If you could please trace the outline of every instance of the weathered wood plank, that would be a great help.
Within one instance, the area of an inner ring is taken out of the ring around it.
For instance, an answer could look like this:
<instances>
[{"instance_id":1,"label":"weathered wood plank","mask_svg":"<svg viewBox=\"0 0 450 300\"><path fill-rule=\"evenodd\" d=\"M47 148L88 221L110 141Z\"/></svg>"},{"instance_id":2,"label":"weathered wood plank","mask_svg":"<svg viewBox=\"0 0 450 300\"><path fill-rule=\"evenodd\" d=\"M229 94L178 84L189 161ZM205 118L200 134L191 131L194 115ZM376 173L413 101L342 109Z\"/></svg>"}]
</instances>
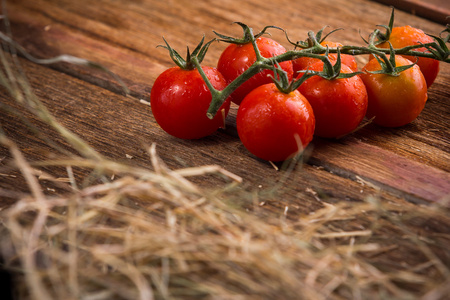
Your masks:
<instances>
[{"instance_id":1,"label":"weathered wood plank","mask_svg":"<svg viewBox=\"0 0 450 300\"><path fill-rule=\"evenodd\" d=\"M156 143L158 153L171 168L217 164L245 179L241 187L249 193L239 193L250 209L257 207L262 218L265 212L296 220L322 206L323 202L358 201L373 196L398 206L409 205L405 200L420 202L438 201L449 192L449 167L450 67L444 66L435 84L429 91L430 99L420 118L408 126L396 129L384 129L371 124L349 137L338 140L315 139L308 149L309 159L286 178L286 172L275 170L269 163L255 158L240 143L235 129L236 105L232 108L226 128L204 139L193 141L180 140L167 135L157 125L148 106L138 101L148 97L153 81L161 71L172 65L164 49L155 49L163 34L179 50L195 45L204 32L210 38L212 29L229 34L240 33L230 22L244 20L257 30L268 24L283 26L296 38L305 36L308 29L319 29L328 22L333 27L352 28L335 35L346 42L359 43L357 28L367 32L375 25L388 21L389 8L370 1L335 0L298 1L277 0L264 3L257 1L182 1L120 0L110 1L32 0L8 0L15 38L36 56L45 57L66 53L76 55L100 62L121 76L132 90L132 97L124 97L117 83L102 73L68 65L42 66L20 59L36 93L62 124L74 131L102 154L112 159L147 168L151 168L147 148L152 143ZM448 242L449 227L443 221L419 215L405 218L399 215L407 231L395 227L389 219L366 217L329 223L337 231L372 229L374 241L381 246L380 251L361 253L377 269L393 275L412 270L419 275L438 281L442 278L433 264L439 262L449 267ZM55 158L56 151L42 138L49 137L55 146L71 151L65 142L54 131L27 112L22 115L38 130L39 135L16 115L2 108L21 109L0 89L0 127L20 148L29 160L38 161ZM28 191L26 183L19 172L9 164L13 163L7 149L0 145L0 210L11 204L18 194ZM429 32L439 32L442 28L436 24L399 11L397 20L422 28ZM45 194L59 194L68 186L40 179ZM204 187L212 187L224 182L221 177L207 176L193 179ZM205 62L214 64L224 44L215 44ZM68 171L63 167L45 167L46 171L57 177L66 177ZM76 182L81 185L90 174L86 170L74 168ZM406 232L423 242L423 248L415 248ZM414 288L415 277L403 283L400 275L399 284ZM254 194L264 194L265 205L260 206ZM283 39L283 34L274 32L274 36ZM89 180L101 180L94 175ZM350 246L355 240L349 239Z\"/></svg>"},{"instance_id":2,"label":"weathered wood plank","mask_svg":"<svg viewBox=\"0 0 450 300\"><path fill-rule=\"evenodd\" d=\"M245 150L238 139L232 122L225 131L220 131L212 136L198 141L187 141L173 138L162 132L151 114L149 107L132 98L123 97L51 70L26 62L24 65L34 87L38 88L42 81L48 82L47 90L36 90L37 94L64 125L69 128L77 128L77 133L91 145L104 155L119 161L127 161L127 155L134 157L128 162L149 166L148 154L145 147L152 143L157 143L160 155L169 166L175 168L186 166L201 166L207 164L218 164L230 171L244 178L244 187L269 189L283 178L284 174L275 170L266 162L256 159ZM285 203L296 203L299 210L307 211L319 205L311 191L319 192L329 198L347 199L355 201L367 196L366 188L372 193L378 193L369 186L362 186L358 180L358 176L400 197L415 201L431 201L440 200L448 190L449 174L423 164L416 163L378 147L368 145L353 138L344 143L316 140L313 144L314 149L308 165L304 165L300 170L292 174L285 189L283 198ZM13 137L24 152L34 160L47 159L52 151L19 120L11 115L3 115L0 123L7 135ZM218 183L209 177L203 184L211 186ZM55 139L56 133L46 129L45 133ZM65 143L56 137L59 144L64 148ZM38 123L39 129L45 128L44 124ZM384 193L382 197L391 198ZM424 174L428 177L423 182ZM14 106L11 102L3 102Z\"/></svg>"},{"instance_id":3,"label":"weathered wood plank","mask_svg":"<svg viewBox=\"0 0 450 300\"><path fill-rule=\"evenodd\" d=\"M444 24L444 25L449 22L448 17L450 14L450 2L446 0L430 0L426 1L422 0L374 0L377 2L383 3L408 12L414 15L417 15L431 20L437 23Z\"/></svg>"},{"instance_id":4,"label":"weathered wood plank","mask_svg":"<svg viewBox=\"0 0 450 300\"><path fill-rule=\"evenodd\" d=\"M201 141L181 141L165 135L152 118L149 108L138 103L138 99L148 99L152 83L160 72L172 65L165 50L156 48L164 35L176 49L184 49L186 45L193 46L198 42L202 34L212 37L212 30L233 35L240 35L239 28L229 23L243 20L257 30L269 24L285 27L293 39L303 39L309 29L317 30L327 23L334 28L341 27L347 30L336 32L336 38L346 43L362 43L357 32L369 33L375 24L387 23L390 11L388 7L369 1L303 1L301 5L293 5L291 1L274 1L266 4L257 1L239 2L233 0L210 3L206 1L99 1L94 5L88 1L44 0L28 1L8 1L9 14L15 39L31 53L39 57L47 57L65 53L79 56L102 63L123 78L132 91L133 98L123 98L100 89L91 91L82 84L60 95L60 90L66 88L45 75L47 68L38 68L43 74L38 75L37 93L44 98L54 94L63 104L63 110L54 102L48 102L50 109L65 119L68 127L82 135L94 128L103 128L103 134L86 137L108 156L119 158L127 154L144 159L146 155L141 145L156 141L163 155L173 166L180 165L175 156L187 162L201 165L210 162L223 163L241 176L252 178L254 170L242 167L244 161L255 160L239 143L234 125L236 107L229 116L227 129ZM399 129L384 129L370 125L343 142L317 140L318 147L312 153L312 163L335 170L352 179L359 175L380 184L395 193L402 194L404 186L396 184L389 178L379 177L385 172L384 160L405 162L404 167L392 176L414 173L418 168L436 177L449 172L449 96L450 68L445 64L435 84L429 91L429 101L424 112L414 123ZM64 64L51 66L55 69L120 94L119 85L111 78L101 73ZM417 191L406 190L404 196L413 199L438 200L448 189L445 180L441 183L438 194L432 194L433 186L421 182L420 178L415 176L409 184L420 187ZM437 34L442 28L438 24L401 12L397 12L397 24L409 24ZM385 158L374 157L367 174L355 168L357 164L349 168L347 160L358 161L367 149L382 151ZM214 65L225 44L214 44L205 60L205 64ZM266 174L274 175L274 170L266 163L256 160L262 167L255 172L262 172L252 183L257 185L264 180ZM133 104L132 116L117 110L124 102ZM193 157L186 158L183 152L187 149L194 149ZM273 30L273 36L284 41L284 34ZM117 122L122 131L114 130L108 122ZM116 116L105 123L100 120L106 116ZM354 140L361 148L345 145ZM132 135L138 136L142 139L138 145ZM324 182L319 189L330 190ZM68 82L75 79L63 76ZM359 58L361 64L366 58Z\"/></svg>"},{"instance_id":5,"label":"weathered wood plank","mask_svg":"<svg viewBox=\"0 0 450 300\"><path fill-rule=\"evenodd\" d=\"M315 143L315 151L312 158L328 169L343 176L359 176L366 180L370 181L383 188L404 197L411 201L416 201L419 199L425 199L431 201L437 201L444 200L450 193L450 173L423 164L393 153L385 149L367 144L355 139L349 139L344 143Z\"/></svg>"},{"instance_id":6,"label":"weathered wood plank","mask_svg":"<svg viewBox=\"0 0 450 300\"><path fill-rule=\"evenodd\" d=\"M130 86L132 92L140 97L147 97L152 83L158 74L168 67L173 65L164 49L156 49L156 46L163 43L162 36L166 38L174 48L183 51L187 46L194 47L205 33L207 39L213 37L213 30L223 33L237 36L241 34L239 27L230 23L237 21L244 21L256 31L267 25L275 25L286 29L293 40L305 39L309 30L316 31L328 24L332 29L339 28L346 29L336 33L335 37L344 43L363 44L358 32L367 35L377 24L388 23L390 11L388 7L369 1L359 1L339 0L331 2L325 0L311 1L302 1L301 5L285 0L281 0L264 3L254 0L245 2L233 0L215 2L203 1L97 1L94 6L91 1L43 0L29 1L25 0L7 1L15 39L37 57L47 57L64 53L81 57L102 63L123 78ZM86 73L79 69L63 65L56 67L73 75L117 91L118 86L102 74L93 72ZM399 11L396 18L398 24L407 24L418 27L429 33L439 33L443 28L436 24ZM205 60L205 64L215 65L225 44L212 46ZM283 33L273 30L271 35L290 49Z\"/></svg>"},{"instance_id":7,"label":"weathered wood plank","mask_svg":"<svg viewBox=\"0 0 450 300\"><path fill-rule=\"evenodd\" d=\"M153 143L157 143L157 150L162 159L172 168L217 164L245 179L242 188L252 191L272 190L287 174L276 170L268 163L255 158L249 154L237 139L235 130L232 126L209 137L200 140L188 141L170 137L160 130L153 117L148 106L140 103L134 98L121 96L71 77L35 64L24 61L23 65L33 87L38 88L43 81L49 84L45 90L36 89L36 93L65 127L78 129L77 133L93 147L105 156L115 160L150 168L149 156L146 147ZM322 199L329 201L344 199L351 201L358 201L369 195L377 195L383 199L398 202L403 200L370 186L311 164L304 164L296 169L286 180L286 184L281 186L279 192L273 194L273 200L267 205L282 210L288 205L292 214L306 213L322 205L314 193L318 193ZM12 114L1 114L0 125L9 137L13 139L31 161L40 161L54 157L56 151L52 149L38 136L32 133L29 127ZM0 157L6 157L1 163L1 173L18 177L2 177L0 187L9 190L24 191L27 189L17 189L17 182L23 183L18 174L5 167L10 163L10 157L5 148L0 148ZM59 138L55 132L34 118L29 113L25 113L31 123L38 127L42 134L55 141L56 145L67 149L67 144ZM202 185L212 187L223 181L218 177L199 178ZM55 177L66 177L66 170L62 168L50 168L49 170ZM21 109L5 96L4 92L0 92L3 105L8 105L17 109ZM80 183L86 175L82 170L73 169ZM49 182L43 185L51 189L58 188ZM127 155L133 157L128 160Z\"/></svg>"}]
</instances>

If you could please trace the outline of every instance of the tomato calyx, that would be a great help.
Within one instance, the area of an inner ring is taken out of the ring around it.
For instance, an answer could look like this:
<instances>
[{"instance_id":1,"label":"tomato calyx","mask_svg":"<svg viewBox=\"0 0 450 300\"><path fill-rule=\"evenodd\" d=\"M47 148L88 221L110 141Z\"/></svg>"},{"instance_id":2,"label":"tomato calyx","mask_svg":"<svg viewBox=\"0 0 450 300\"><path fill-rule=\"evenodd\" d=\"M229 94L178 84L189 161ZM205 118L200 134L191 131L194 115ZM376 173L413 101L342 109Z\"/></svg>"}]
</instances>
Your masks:
<instances>
[{"instance_id":1,"label":"tomato calyx","mask_svg":"<svg viewBox=\"0 0 450 300\"><path fill-rule=\"evenodd\" d=\"M375 55L375 57L379 63L381 67L381 69L377 71L365 71L372 74L384 74L392 76L399 76L401 72L411 68L415 65L416 65L416 62L415 62L411 64L397 67L396 65L395 52L391 44L392 43L389 43L391 51L389 59L386 60L379 57ZM385 54L384 57L386 57Z\"/></svg>"},{"instance_id":2,"label":"tomato calyx","mask_svg":"<svg viewBox=\"0 0 450 300\"><path fill-rule=\"evenodd\" d=\"M265 32L270 28L278 29L284 31L282 28L276 26L270 25L265 27L257 34L253 34L253 30L247 25L241 22L233 22L233 24L236 24L242 27L243 31L243 37L241 38L236 38L224 35L219 33L215 31L212 31L219 37L218 41L227 42L225 43L241 44L245 44L250 43L257 39L263 35L269 33Z\"/></svg>"},{"instance_id":3,"label":"tomato calyx","mask_svg":"<svg viewBox=\"0 0 450 300\"><path fill-rule=\"evenodd\" d=\"M334 65L333 65L328 57L328 45L326 50L325 55L320 58L324 64L323 71L319 72L311 71L307 69L303 71L299 71L298 73L305 73L300 79L303 81L294 84L295 88L298 88L302 82L312 76L309 76L303 79L304 75L310 74L319 76L327 80L331 80L349 78L360 74L363 72L357 72L345 73L341 72L342 65L341 58L340 47L337 48L337 59Z\"/></svg>"},{"instance_id":4,"label":"tomato calyx","mask_svg":"<svg viewBox=\"0 0 450 300\"><path fill-rule=\"evenodd\" d=\"M288 42L294 46L294 50L288 53L291 59L295 59L301 57L306 57L317 58L325 62L322 53L327 57L329 53L337 53L338 51L337 47L322 46L324 45L320 44L327 39L326 38L336 31L341 30L341 28L335 29L323 36L324 30L329 26L325 26L315 34L313 31L309 31L307 39L303 41L292 42L286 32L286 38ZM302 50L297 50L299 48Z\"/></svg>"},{"instance_id":5,"label":"tomato calyx","mask_svg":"<svg viewBox=\"0 0 450 300\"><path fill-rule=\"evenodd\" d=\"M400 49L395 49L395 54L399 54L404 55L420 57L426 57L442 61L449 62L450 51L446 44L450 41L450 34L443 38L440 36L445 32L450 33L450 26L448 23L446 28L437 36L426 34L431 37L436 41L424 44L420 42L418 44L404 47ZM394 29L395 9L392 8L388 25L376 25L385 29L385 33L383 33L378 29L374 30L369 36L369 41L363 39L366 44L368 44L368 49L371 54L376 54L376 51L382 51L386 54L392 53L392 49L384 49L378 48L375 46L388 42ZM429 52L417 51L417 49L425 47Z\"/></svg>"},{"instance_id":6,"label":"tomato calyx","mask_svg":"<svg viewBox=\"0 0 450 300\"><path fill-rule=\"evenodd\" d=\"M426 48L429 52L433 53L435 57L442 61L446 61L447 59L450 55L450 51L446 43L450 43L450 24L447 24L447 25L446 29L441 32L439 36L429 35L431 37L439 44L439 47L432 47L435 45L431 44L425 44L421 43L422 46ZM445 32L446 32L448 33L446 37L442 39L441 35Z\"/></svg>"},{"instance_id":7,"label":"tomato calyx","mask_svg":"<svg viewBox=\"0 0 450 300\"><path fill-rule=\"evenodd\" d=\"M167 49L169 52L170 56L174 62L180 69L187 70L192 70L197 69L199 73L204 81L210 92L212 97L211 103L206 116L210 119L213 119L219 110L222 105L226 100L232 91L225 91L223 92L215 89L201 65L201 61L202 62L210 45L215 41L217 41L216 37L205 44L204 45L205 35L202 39L191 54L188 46L187 48L187 54L185 60L176 50L171 47L164 37L163 38L166 45L161 45L157 46ZM224 89L229 89L229 86Z\"/></svg>"},{"instance_id":8,"label":"tomato calyx","mask_svg":"<svg viewBox=\"0 0 450 300\"><path fill-rule=\"evenodd\" d=\"M439 34L439 36L442 40L445 44L446 43L450 42L450 24L447 24L445 29ZM447 36L444 38L442 38L442 34L444 33L447 33Z\"/></svg>"},{"instance_id":9,"label":"tomato calyx","mask_svg":"<svg viewBox=\"0 0 450 300\"><path fill-rule=\"evenodd\" d=\"M387 31L384 33L382 33L378 30L376 30L371 34L374 40L375 39L372 44L376 45L381 44L388 41L391 35L394 23L395 14L394 10L395 11L394 7L392 7L390 19L388 25L376 25L385 29Z\"/></svg>"},{"instance_id":10,"label":"tomato calyx","mask_svg":"<svg viewBox=\"0 0 450 300\"><path fill-rule=\"evenodd\" d=\"M317 74L319 72L309 71L309 70L298 79L294 79L290 81L286 72L280 67L278 63L274 69L274 72L275 76L269 76L271 77L273 82L279 91L283 93L288 94L297 89L300 84L304 82L307 79Z\"/></svg>"},{"instance_id":11,"label":"tomato calyx","mask_svg":"<svg viewBox=\"0 0 450 300\"><path fill-rule=\"evenodd\" d=\"M171 58L177 66L184 70L192 70L196 68L196 64L194 63L194 59L200 63L202 62L210 45L218 39L213 39L208 42L204 45L205 35L202 39L191 54L190 50L188 46L187 49L186 60L174 49L167 42L163 36L163 39L166 45L162 45L156 46L164 48L168 50Z\"/></svg>"},{"instance_id":12,"label":"tomato calyx","mask_svg":"<svg viewBox=\"0 0 450 300\"><path fill-rule=\"evenodd\" d=\"M361 72L357 72L345 73L341 72L342 65L341 60L340 52L338 48L337 57L337 61L333 66L327 55L321 57L324 64L323 71L313 71L308 69L298 72L304 74L296 79L289 81L287 74L277 63L273 73L277 75L271 78L278 89L278 90L286 94L288 94L295 90L299 88L301 84L311 77L315 76L319 76L327 80L331 80L349 78L363 73Z\"/></svg>"},{"instance_id":13,"label":"tomato calyx","mask_svg":"<svg viewBox=\"0 0 450 300\"><path fill-rule=\"evenodd\" d=\"M340 30L344 30L342 28L338 28L331 31L324 36L322 36L325 29L329 27L329 25L325 26L321 29L316 34L312 31L308 31L308 37L303 41L292 42L289 38L286 32L286 38L288 42L294 46L294 51L298 48L305 49L316 47L322 51L324 47L320 44L327 39L326 38L335 32Z\"/></svg>"},{"instance_id":14,"label":"tomato calyx","mask_svg":"<svg viewBox=\"0 0 450 300\"><path fill-rule=\"evenodd\" d=\"M337 47L337 58L336 62L333 66L331 62L328 58L328 52L329 50L327 45L327 50L325 54L326 59L322 60L324 64L323 72L319 72L318 75L325 79L330 80L346 78L348 78L361 74L362 72L341 73L341 69L342 65L340 47Z\"/></svg>"},{"instance_id":15,"label":"tomato calyx","mask_svg":"<svg viewBox=\"0 0 450 300\"><path fill-rule=\"evenodd\" d=\"M256 65L260 64L263 65L263 61L266 60L261 54L257 44L256 40L263 35L264 35L269 28L273 28L285 31L281 28L276 26L270 25L265 27L257 34L253 34L253 29L247 25L241 22L234 22L234 24L237 24L242 27L243 31L243 38L235 38L217 33L218 32L212 31L219 37L218 41L236 44L246 44L251 43L255 52L256 58ZM261 69L264 69L264 66L261 66Z\"/></svg>"},{"instance_id":16,"label":"tomato calyx","mask_svg":"<svg viewBox=\"0 0 450 300\"><path fill-rule=\"evenodd\" d=\"M273 57L266 58L261 53L257 44L257 39L263 35L269 28L273 28L282 30L284 29L274 26L265 26L262 31L255 35L254 36L252 28L241 22L234 22L243 28L244 34L243 39L237 39L213 32L221 38L217 40L230 43L241 44L251 43L257 60L243 73L231 82L229 83L227 87L220 91L213 89L209 83L208 80L201 70L200 62L195 57L192 61L196 66L206 83L210 89L212 96L211 104L207 112L207 117L212 118L217 114L218 110L226 98L231 95L234 91L246 81L264 69L269 69L274 70L277 63L283 61L282 59L278 61L273 59ZM283 59L286 60L290 59Z\"/></svg>"},{"instance_id":17,"label":"tomato calyx","mask_svg":"<svg viewBox=\"0 0 450 300\"><path fill-rule=\"evenodd\" d=\"M383 61L383 69L378 72L395 76L409 67L405 66L396 67L388 57L398 54L419 57L426 57L450 63L450 52L446 44L450 39L450 34L442 38L443 33L450 33L450 29L448 26L439 36L433 36L434 42L414 45L396 49L390 48L379 48L375 46L385 38L389 38L394 22L394 12L392 11L389 26L379 25L387 30L384 36L378 28L370 35L368 42L363 38L367 45L359 46L346 45L339 47L327 47L319 44L331 34L341 29L336 29L325 35L326 26L316 33L310 31L306 40L292 43L284 29L274 26L266 26L258 34L254 34L252 28L240 22L234 22L243 29L243 36L239 39L215 32L216 38L203 45L204 37L192 53L187 50L187 58L183 59L165 40L167 46L160 46L169 50L172 60L180 67L184 69L192 69L197 68L205 81L212 95L212 100L206 115L212 119L218 112L220 107L229 96L245 82L264 69L274 70L279 63L303 57L317 58L324 62L324 70L315 74L311 72L303 71L307 76L317 75L330 80L355 76L360 72L340 74L340 54L348 54L354 56L371 54ZM213 41L220 41L228 43L240 44L251 43L255 52L256 62L231 82L221 91L215 90L209 82L206 75L202 71L200 65L210 45ZM294 45L294 49L270 58L266 58L262 56L256 43L258 38L267 33L270 27L284 31L289 42ZM327 55L331 53L338 54L339 58L333 66ZM280 84L281 90L290 91L292 87L288 88L286 84ZM300 86L301 80L297 79L292 85ZM417 51L417 49L425 47L428 51Z\"/></svg>"},{"instance_id":18,"label":"tomato calyx","mask_svg":"<svg viewBox=\"0 0 450 300\"><path fill-rule=\"evenodd\" d=\"M439 38L431 36L439 43L439 47L436 47L435 44L427 44L419 43L424 47L430 52L439 60L444 61L450 56L450 52L447 46L443 40Z\"/></svg>"}]
</instances>

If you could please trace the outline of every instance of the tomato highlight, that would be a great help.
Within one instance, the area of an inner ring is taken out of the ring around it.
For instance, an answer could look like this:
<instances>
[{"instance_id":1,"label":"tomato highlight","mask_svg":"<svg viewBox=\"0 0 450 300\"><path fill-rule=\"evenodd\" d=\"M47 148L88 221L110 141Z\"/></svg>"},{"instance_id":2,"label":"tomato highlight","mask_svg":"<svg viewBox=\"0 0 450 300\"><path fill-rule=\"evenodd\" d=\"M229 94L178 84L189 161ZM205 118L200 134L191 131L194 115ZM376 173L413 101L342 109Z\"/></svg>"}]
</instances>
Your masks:
<instances>
[{"instance_id":1,"label":"tomato highlight","mask_svg":"<svg viewBox=\"0 0 450 300\"><path fill-rule=\"evenodd\" d=\"M382 48L389 48L388 42L395 48L400 48L412 45L416 45L429 43L433 43L433 38L424 33L422 30L409 26L403 26L401 27L395 27L393 28L388 41L377 45L377 47ZM436 78L439 72L439 61L431 58L410 56L406 55L401 55L405 58L413 62L417 62L417 64L420 68L426 80L428 88L432 85ZM424 47L420 48L414 50L416 51L427 52L428 50Z\"/></svg>"},{"instance_id":2,"label":"tomato highlight","mask_svg":"<svg viewBox=\"0 0 450 300\"><path fill-rule=\"evenodd\" d=\"M356 129L363 119L366 113L368 104L368 95L364 84L359 76L329 80L316 75L306 80L298 89L308 100L313 109L316 120L316 124L315 135L327 138L335 138L343 136L350 133ZM312 71L323 71L323 63L319 61L308 68ZM352 73L352 69L342 63L340 73Z\"/></svg>"},{"instance_id":3,"label":"tomato highlight","mask_svg":"<svg viewBox=\"0 0 450 300\"><path fill-rule=\"evenodd\" d=\"M310 104L306 99L299 91L295 90L288 94L279 91L274 83L270 83L258 87L248 94L242 102L237 113L237 128L239 137L246 148L253 154L261 159L278 162L291 158L302 152L305 147L310 143L313 137L315 122L313 110Z\"/></svg>"},{"instance_id":4,"label":"tomato highlight","mask_svg":"<svg viewBox=\"0 0 450 300\"><path fill-rule=\"evenodd\" d=\"M256 62L257 57L252 43L247 43L243 44L230 44L222 53L217 64L217 68L222 75L224 76L228 83L232 82L236 78L243 73ZM231 101L239 105L247 94L257 87L264 84L272 82L270 75L274 75L272 70L263 70L253 76L236 89L231 96ZM282 54L286 52L286 50L282 45L270 38L260 37L255 40L260 53L263 57L268 58ZM293 77L293 69L291 61L279 62L280 67L287 72L290 81Z\"/></svg>"},{"instance_id":5,"label":"tomato highlight","mask_svg":"<svg viewBox=\"0 0 450 300\"><path fill-rule=\"evenodd\" d=\"M377 28L364 40L367 46L353 46L327 41L327 37L337 29L323 37L325 27L316 34L309 30L307 40L294 42L286 35L287 41L294 46L294 50L288 51L275 40L262 36L269 28L284 29L274 26L267 26L259 33L254 36L252 29L243 23L236 22L244 31L243 38L235 38L214 32L218 37L204 43L205 36L191 53L188 48L186 60L165 41L165 46L177 67L170 68L160 74L154 83L150 95L151 108L156 121L164 131L175 137L185 139L199 139L214 133L217 129L223 127L232 101L239 106L236 118L236 127L240 140L249 152L261 159L277 162L291 159L302 153L304 149L312 140L314 135L325 138L338 138L356 131L365 116L376 124L386 127L399 127L415 121L424 108L428 98L427 89L434 81L439 71L439 61L450 62L450 53L447 44L450 40L450 31L444 29L439 36L428 36L422 31L409 26L394 27L394 10L388 26L383 26L386 30L385 35ZM217 41L229 43L220 56L216 68L201 65L209 46ZM371 59L359 73L354 55L369 55Z\"/></svg>"},{"instance_id":6,"label":"tomato highlight","mask_svg":"<svg viewBox=\"0 0 450 300\"><path fill-rule=\"evenodd\" d=\"M197 69L189 70L184 70L178 67L172 67L158 76L151 90L150 101L152 112L157 122L164 131L175 137L185 139L197 139L202 138L211 134L219 128L223 128L230 106L230 98L224 102L219 111L224 113L218 113L213 119L209 119L206 114L211 100L211 94ZM217 69L210 67L201 67L208 77L215 89L221 90L226 87L226 81Z\"/></svg>"},{"instance_id":7,"label":"tomato highlight","mask_svg":"<svg viewBox=\"0 0 450 300\"><path fill-rule=\"evenodd\" d=\"M364 73L360 75L362 80L366 86L368 97L368 101L367 118L374 118L373 122L379 125L387 127L399 127L408 124L417 118L425 106L428 97L427 92L427 84L419 66L415 65L396 76L385 74L374 74L369 72L381 70L381 66L377 59L373 58L363 68ZM395 56L395 60L396 66L402 66L411 65L412 62L401 56Z\"/></svg>"}]
</instances>

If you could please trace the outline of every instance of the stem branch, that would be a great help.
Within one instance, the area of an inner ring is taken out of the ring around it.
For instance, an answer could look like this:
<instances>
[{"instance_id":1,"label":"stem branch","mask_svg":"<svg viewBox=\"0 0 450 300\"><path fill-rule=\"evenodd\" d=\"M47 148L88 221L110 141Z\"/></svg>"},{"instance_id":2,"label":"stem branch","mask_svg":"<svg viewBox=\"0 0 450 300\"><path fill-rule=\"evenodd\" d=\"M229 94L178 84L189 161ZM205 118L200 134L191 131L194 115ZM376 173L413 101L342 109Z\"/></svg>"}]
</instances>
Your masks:
<instances>
[{"instance_id":1,"label":"stem branch","mask_svg":"<svg viewBox=\"0 0 450 300\"><path fill-rule=\"evenodd\" d=\"M210 118L214 117L225 100L242 84L256 74L265 69L274 69L274 66L280 62L292 60L301 57L310 57L322 60L325 63L329 62L324 54L328 51L328 53L337 53L338 47L328 48L316 43L312 47L299 50L291 50L277 56L269 58L264 58L260 53L255 41L254 37L251 41L255 49L257 59L255 63L233 81L224 89L221 91L216 90L211 84L201 68L199 63L195 58L193 61L206 83L212 94L212 100L206 116ZM353 56L370 54L378 56L384 61L388 68L393 68L387 55L391 53L391 49L383 48L377 48L370 44L366 47L356 46L343 46L339 48L340 54L348 54ZM434 41L433 43L413 45L402 48L393 49L395 54L399 54L412 56L433 58L450 64L449 52L441 58L436 57L433 53L414 50L425 47L440 47Z\"/></svg>"}]
</instances>

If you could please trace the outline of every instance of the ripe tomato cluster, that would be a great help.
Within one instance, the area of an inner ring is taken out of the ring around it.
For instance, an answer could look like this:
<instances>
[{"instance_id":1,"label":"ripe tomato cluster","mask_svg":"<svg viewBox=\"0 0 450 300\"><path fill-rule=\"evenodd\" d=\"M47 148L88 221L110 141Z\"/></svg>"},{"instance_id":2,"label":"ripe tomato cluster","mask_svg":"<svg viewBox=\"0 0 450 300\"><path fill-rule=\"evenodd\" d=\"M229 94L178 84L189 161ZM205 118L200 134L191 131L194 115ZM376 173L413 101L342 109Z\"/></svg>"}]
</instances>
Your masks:
<instances>
[{"instance_id":1,"label":"ripe tomato cluster","mask_svg":"<svg viewBox=\"0 0 450 300\"><path fill-rule=\"evenodd\" d=\"M240 39L230 38L218 34L222 41L230 43L223 51L216 67L207 67L200 64L211 42L203 46L203 40L185 60L166 43L172 57L179 66L168 69L157 78L152 88L150 99L153 115L163 130L176 137L186 139L195 139L204 137L223 127L232 101L239 106L236 121L237 132L245 147L257 157L272 161L284 161L302 152L315 136L330 138L336 138L350 133L357 129L365 116L380 126L397 127L410 123L420 114L427 100L427 89L433 82L439 71L438 59L410 56L418 51L429 52L430 48L417 46L410 51L406 50L402 52L410 55L397 55L394 48L433 43L433 39L421 31L408 26L389 28L384 40L371 44L376 47L356 48L320 38L322 32L308 41L310 51L294 50L288 51L278 42L262 35L267 27L259 35L254 35L246 25L239 23L244 30L244 37ZM354 54L370 54L370 60L359 72ZM208 114L212 106L216 106L214 115ZM341 51L352 50L341 55Z\"/></svg>"}]
</instances>

